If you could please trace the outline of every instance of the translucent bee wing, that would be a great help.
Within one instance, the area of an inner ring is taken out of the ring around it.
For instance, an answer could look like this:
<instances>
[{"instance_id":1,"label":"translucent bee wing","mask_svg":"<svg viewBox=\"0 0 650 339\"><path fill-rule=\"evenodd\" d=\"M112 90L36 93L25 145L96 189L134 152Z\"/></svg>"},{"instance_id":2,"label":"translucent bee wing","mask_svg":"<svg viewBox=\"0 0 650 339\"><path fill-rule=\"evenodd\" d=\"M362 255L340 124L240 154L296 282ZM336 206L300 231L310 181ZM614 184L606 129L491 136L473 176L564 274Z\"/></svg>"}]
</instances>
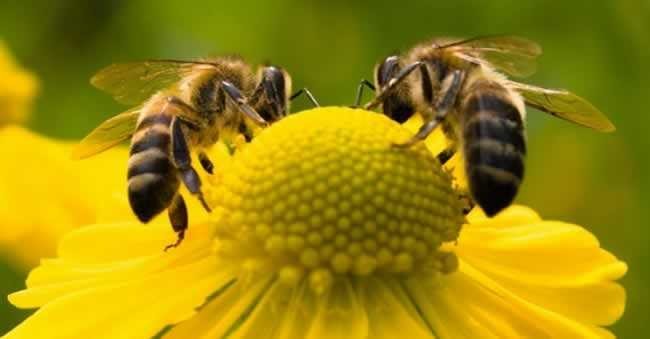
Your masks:
<instances>
[{"instance_id":1,"label":"translucent bee wing","mask_svg":"<svg viewBox=\"0 0 650 339\"><path fill-rule=\"evenodd\" d=\"M503 54L505 53L490 51L482 51L479 57L470 56L466 54L461 58L477 64L483 64L512 76L522 78L528 77L536 72L537 68L536 58L522 55Z\"/></svg>"},{"instance_id":2,"label":"translucent bee wing","mask_svg":"<svg viewBox=\"0 0 650 339\"><path fill-rule=\"evenodd\" d=\"M536 59L542 52L541 47L535 42L522 38L514 36L489 36L487 37L479 37L456 42L441 46L441 48L448 48L461 53L465 55L465 59L479 63L486 63L491 66L510 75L518 77L526 77L535 73L536 69Z\"/></svg>"},{"instance_id":3,"label":"translucent bee wing","mask_svg":"<svg viewBox=\"0 0 650 339\"><path fill-rule=\"evenodd\" d=\"M441 48L458 48L466 50L492 50L510 54L523 55L534 57L541 55L542 51L541 47L535 42L521 37L504 35L502 36L486 36L471 38L442 45Z\"/></svg>"},{"instance_id":4,"label":"translucent bee wing","mask_svg":"<svg viewBox=\"0 0 650 339\"><path fill-rule=\"evenodd\" d=\"M124 112L105 121L86 136L73 150L71 156L74 159L83 159L98 154L128 139L134 132L142 105L129 110Z\"/></svg>"},{"instance_id":5,"label":"translucent bee wing","mask_svg":"<svg viewBox=\"0 0 650 339\"><path fill-rule=\"evenodd\" d=\"M192 66L197 65L207 65L213 68L213 64L205 62L173 60L152 60L146 61L129 63L113 64L101 70L91 78L91 84L96 87L111 94L118 102L131 105L143 102L158 91L169 87L177 82L191 70Z\"/></svg>"},{"instance_id":6,"label":"translucent bee wing","mask_svg":"<svg viewBox=\"0 0 650 339\"><path fill-rule=\"evenodd\" d=\"M566 90L552 89L547 89L530 85L513 82L509 82L510 87L522 95L526 104L539 110L580 125L604 132L611 132L616 130L615 126L606 116L590 103L584 99Z\"/></svg>"}]
</instances>

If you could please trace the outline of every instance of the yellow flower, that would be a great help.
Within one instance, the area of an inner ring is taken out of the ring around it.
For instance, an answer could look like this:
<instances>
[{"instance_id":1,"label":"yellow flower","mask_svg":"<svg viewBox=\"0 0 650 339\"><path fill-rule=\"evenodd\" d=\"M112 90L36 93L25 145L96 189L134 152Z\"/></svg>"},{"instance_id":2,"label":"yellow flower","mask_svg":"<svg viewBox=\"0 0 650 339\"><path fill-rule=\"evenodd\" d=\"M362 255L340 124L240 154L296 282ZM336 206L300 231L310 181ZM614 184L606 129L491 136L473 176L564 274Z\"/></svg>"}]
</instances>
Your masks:
<instances>
[{"instance_id":1,"label":"yellow flower","mask_svg":"<svg viewBox=\"0 0 650 339\"><path fill-rule=\"evenodd\" d=\"M145 227L132 222L95 225L72 232L61 241L57 258L45 260L29 276L26 290L11 294L9 300L20 308L41 308L4 338L147 338L158 334L164 338L596 338L614 336L602 327L614 323L624 312L625 290L613 281L625 274L626 265L601 248L596 238L580 226L541 219L533 210L515 205L490 220L476 210L469 214L464 225L461 207L452 189L451 177L422 145L409 150L394 149L390 143L408 138L411 133L380 115L346 108L323 108L292 115L264 131L251 143L242 147L233 158L218 162L219 173L203 180L215 213L205 222L193 222L182 245L165 253L162 249L176 238L168 224L161 220Z\"/></svg>"},{"instance_id":2,"label":"yellow flower","mask_svg":"<svg viewBox=\"0 0 650 339\"><path fill-rule=\"evenodd\" d=\"M94 223L119 220L136 220L132 217L125 195L126 161L128 154L125 149L117 148L91 159L84 161L74 161L70 159L72 144L52 140L35 134L21 127L15 126L0 127L0 157L3 161L0 167L0 224L2 228L0 235L0 247L7 256L20 267L29 268L35 266L40 258L54 255L57 243L64 234L77 227Z\"/></svg>"},{"instance_id":3,"label":"yellow flower","mask_svg":"<svg viewBox=\"0 0 650 339\"><path fill-rule=\"evenodd\" d=\"M27 119L32 100L37 90L38 84L36 77L31 73L19 67L9 52L4 43L0 40L0 125L12 122L18 123L23 122Z\"/></svg>"},{"instance_id":4,"label":"yellow flower","mask_svg":"<svg viewBox=\"0 0 650 339\"><path fill-rule=\"evenodd\" d=\"M0 225L4 225L0 236L0 252L19 268L28 269L34 267L41 258L55 256L57 244L63 235L76 228L91 224L121 221L137 221L131 211L126 194L126 177L128 150L122 147L116 147L94 157L80 161L70 158L76 143L59 141L38 135L20 126L9 125L0 128L0 159L7 159L0 168ZM196 201L188 201L188 210L202 213ZM166 215L159 218L166 220Z\"/></svg>"}]
</instances>

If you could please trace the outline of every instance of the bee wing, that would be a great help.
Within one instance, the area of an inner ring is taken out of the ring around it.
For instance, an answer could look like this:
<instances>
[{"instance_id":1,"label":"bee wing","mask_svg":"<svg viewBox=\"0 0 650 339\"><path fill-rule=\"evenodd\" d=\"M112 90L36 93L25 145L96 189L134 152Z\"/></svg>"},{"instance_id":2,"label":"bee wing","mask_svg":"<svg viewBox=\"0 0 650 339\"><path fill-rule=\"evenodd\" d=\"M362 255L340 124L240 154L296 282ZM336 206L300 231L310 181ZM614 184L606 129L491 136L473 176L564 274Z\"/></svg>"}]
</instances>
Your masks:
<instances>
[{"instance_id":1,"label":"bee wing","mask_svg":"<svg viewBox=\"0 0 650 339\"><path fill-rule=\"evenodd\" d=\"M536 70L536 59L542 52L541 48L537 43L520 37L512 36L486 36L455 42L442 46L442 48L450 48L464 55L464 58L476 63L486 63L491 66L510 75L518 77L526 77L532 75Z\"/></svg>"},{"instance_id":2,"label":"bee wing","mask_svg":"<svg viewBox=\"0 0 650 339\"><path fill-rule=\"evenodd\" d=\"M138 106L111 118L105 121L86 136L73 150L71 155L73 159L83 159L102 152L128 139L133 134L136 127L140 111L142 106Z\"/></svg>"},{"instance_id":3,"label":"bee wing","mask_svg":"<svg viewBox=\"0 0 650 339\"><path fill-rule=\"evenodd\" d=\"M192 66L197 65L207 65L214 66L214 64L205 62L173 60L151 60L139 62L113 64L101 70L92 77L90 82L94 86L111 94L118 102L131 105L140 103L147 99L152 95L160 90L168 87L177 82L191 70Z\"/></svg>"},{"instance_id":4,"label":"bee wing","mask_svg":"<svg viewBox=\"0 0 650 339\"><path fill-rule=\"evenodd\" d=\"M615 130L615 127L607 117L589 102L569 91L557 89L547 89L530 85L513 82L509 82L510 86L522 95L527 105L568 121L603 132L611 132Z\"/></svg>"}]
</instances>

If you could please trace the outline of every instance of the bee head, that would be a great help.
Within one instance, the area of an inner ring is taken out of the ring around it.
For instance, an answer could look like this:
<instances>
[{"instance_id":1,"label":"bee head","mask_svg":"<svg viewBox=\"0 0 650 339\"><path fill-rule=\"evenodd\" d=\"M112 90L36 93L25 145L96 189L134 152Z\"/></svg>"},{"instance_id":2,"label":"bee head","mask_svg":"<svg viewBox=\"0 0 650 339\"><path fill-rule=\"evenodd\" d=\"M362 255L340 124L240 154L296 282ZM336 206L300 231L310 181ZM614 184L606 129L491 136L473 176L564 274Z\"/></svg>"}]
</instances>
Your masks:
<instances>
[{"instance_id":1,"label":"bee head","mask_svg":"<svg viewBox=\"0 0 650 339\"><path fill-rule=\"evenodd\" d=\"M258 75L258 83L257 88L251 99L251 102L253 106L266 121L273 122L279 120L287 114L292 84L289 74L282 68L270 65L259 68Z\"/></svg>"},{"instance_id":2,"label":"bee head","mask_svg":"<svg viewBox=\"0 0 650 339\"><path fill-rule=\"evenodd\" d=\"M383 99L381 102L383 113L391 119L400 123L404 122L414 114L414 109L410 94L411 92L408 82L403 81L395 87L389 92L383 94ZM393 55L387 57L375 67L374 76L374 82L378 96L384 91L386 87L391 81L395 81L397 75L404 66L399 56Z\"/></svg>"},{"instance_id":3,"label":"bee head","mask_svg":"<svg viewBox=\"0 0 650 339\"><path fill-rule=\"evenodd\" d=\"M392 55L387 57L380 63L375 67L374 77L376 89L379 91L386 85L388 84L389 80L395 76L399 71L401 67L400 63L400 59L397 55Z\"/></svg>"}]
</instances>

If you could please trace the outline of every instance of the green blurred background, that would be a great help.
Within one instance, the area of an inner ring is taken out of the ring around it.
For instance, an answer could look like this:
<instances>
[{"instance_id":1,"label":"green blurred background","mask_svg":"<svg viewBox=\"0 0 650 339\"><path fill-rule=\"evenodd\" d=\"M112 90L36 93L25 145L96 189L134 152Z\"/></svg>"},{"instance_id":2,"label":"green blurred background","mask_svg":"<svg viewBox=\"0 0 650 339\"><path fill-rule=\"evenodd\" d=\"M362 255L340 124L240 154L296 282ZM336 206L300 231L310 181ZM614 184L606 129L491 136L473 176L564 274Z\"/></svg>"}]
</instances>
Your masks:
<instances>
[{"instance_id":1,"label":"green blurred background","mask_svg":"<svg viewBox=\"0 0 650 339\"><path fill-rule=\"evenodd\" d=\"M253 63L269 61L285 66L293 74L295 88L308 85L323 105L347 105L352 103L358 81L363 77L371 79L373 64L388 53L405 49L419 41L436 35L467 36L503 33L521 35L539 42L545 50L537 74L526 81L544 86L567 88L589 99L612 119L618 129L614 134L598 134L529 109L529 153L526 178L518 201L534 207L546 217L571 221L587 227L597 235L603 246L630 264L629 272L623 280L628 292L627 314L613 328L621 338L643 338L650 332L648 319L650 272L649 262L650 144L650 80L650 44L650 3L646 0L628 0L595 2L549 1L424 1L374 2L277 0L272 2L234 1L207 1L166 3L162 1L97 1L61 0L49 2L17 2L0 4L0 35L23 66L35 72L41 80L41 89L29 126L41 133L62 138L80 138L93 127L122 108L108 96L92 88L87 81L95 71L113 62L153 58L186 58L237 52ZM22 288L25 272L7 263L0 263L0 295ZM0 334L13 326L27 314L12 308L3 297L0 301ZM302 99L293 106L295 110L308 106Z\"/></svg>"}]
</instances>

